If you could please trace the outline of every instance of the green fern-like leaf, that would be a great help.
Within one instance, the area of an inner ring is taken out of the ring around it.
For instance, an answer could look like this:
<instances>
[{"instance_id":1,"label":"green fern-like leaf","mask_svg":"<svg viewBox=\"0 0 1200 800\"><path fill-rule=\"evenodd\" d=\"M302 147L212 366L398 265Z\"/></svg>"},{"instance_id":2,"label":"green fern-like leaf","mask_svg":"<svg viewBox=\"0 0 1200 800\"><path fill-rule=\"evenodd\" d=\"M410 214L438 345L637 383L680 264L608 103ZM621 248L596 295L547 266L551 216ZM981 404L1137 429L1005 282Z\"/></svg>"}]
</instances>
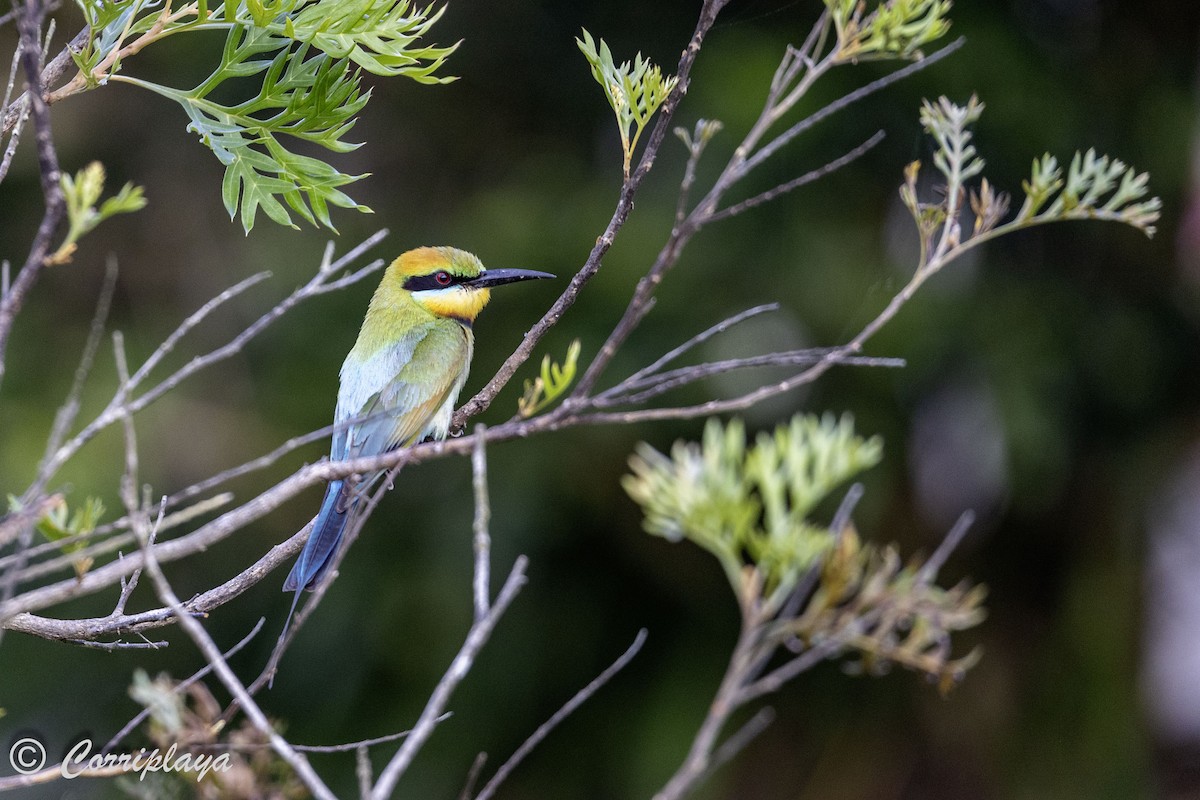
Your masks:
<instances>
[{"instance_id":1,"label":"green fern-like leaf","mask_svg":"<svg viewBox=\"0 0 1200 800\"><path fill-rule=\"evenodd\" d=\"M422 83L443 83L454 79L436 74L457 46L441 47L421 44L445 9L414 8L410 0L225 0L220 5L198 0L165 10L154 0L78 0L93 33L75 60L83 82L91 89L113 79L149 89L182 105L190 127L226 168L221 194L231 218L239 216L247 234L261 211L277 223L294 227L293 212L310 223L332 228L330 205L370 212L340 189L366 176L342 173L324 160L295 153L289 138L315 143L332 152L343 153L360 146L344 139L371 95L359 87L362 70L385 77L403 76ZM223 30L227 35L219 65L206 80L192 90L181 90L120 74L121 58L167 36L198 30ZM214 91L232 80L261 77L261 87L241 103L225 104L212 99Z\"/></svg>"},{"instance_id":2,"label":"green fern-like leaf","mask_svg":"<svg viewBox=\"0 0 1200 800\"><path fill-rule=\"evenodd\" d=\"M714 419L706 424L701 444L676 443L669 457L643 444L630 460L632 473L623 480L624 489L643 507L646 531L675 541L687 538L712 553L722 564L736 592L743 592L743 566L754 566L766 592L777 599L786 594L804 572L810 568L833 541L833 533L809 519L815 507L840 485L879 461L882 452L880 440L856 436L850 418L798 416L789 424L760 435L748 445L743 424L735 419L726 426Z\"/></svg>"},{"instance_id":3,"label":"green fern-like leaf","mask_svg":"<svg viewBox=\"0 0 1200 800\"><path fill-rule=\"evenodd\" d=\"M587 30L582 30L583 38L575 41L590 65L593 77L601 86L616 116L622 143L624 176L628 179L633 154L643 130L679 81L674 75L664 77L661 70L638 53L632 62L616 63L607 44L601 39L598 45Z\"/></svg>"}]
</instances>

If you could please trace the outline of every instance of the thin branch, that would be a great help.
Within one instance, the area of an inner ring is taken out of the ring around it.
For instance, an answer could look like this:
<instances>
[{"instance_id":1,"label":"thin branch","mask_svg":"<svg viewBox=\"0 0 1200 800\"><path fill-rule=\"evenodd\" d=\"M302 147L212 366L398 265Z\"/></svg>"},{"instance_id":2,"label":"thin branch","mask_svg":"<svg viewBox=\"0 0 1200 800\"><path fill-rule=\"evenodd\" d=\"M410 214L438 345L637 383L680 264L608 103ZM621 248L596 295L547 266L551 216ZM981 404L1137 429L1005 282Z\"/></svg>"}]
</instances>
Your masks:
<instances>
[{"instance_id":1,"label":"thin branch","mask_svg":"<svg viewBox=\"0 0 1200 800\"><path fill-rule=\"evenodd\" d=\"M804 119L796 123L762 147L751 157L747 159L741 170L742 176L759 165L800 134L810 129L820 122L855 103L934 64L955 52L965 44L966 39L961 37L948 45L904 67L868 83L828 104Z\"/></svg>"},{"instance_id":2,"label":"thin branch","mask_svg":"<svg viewBox=\"0 0 1200 800\"><path fill-rule=\"evenodd\" d=\"M852 620L836 631L762 677L742 687L737 694L737 702L741 705L751 702L765 695L776 692L785 684L821 662L838 654L853 639L859 635L864 626L871 624L879 615L875 613L866 613Z\"/></svg>"},{"instance_id":3,"label":"thin branch","mask_svg":"<svg viewBox=\"0 0 1200 800\"><path fill-rule=\"evenodd\" d=\"M662 105L638 165L623 185L616 208L604 231L597 240L582 268L577 272L564 292L539 321L524 336L521 343L484 387L455 413L451 430L461 430L466 420L486 410L499 392L511 379L517 370L532 354L538 343L574 303L583 287L599 270L603 259L632 210L634 197L641 183L652 167L678 105L688 89L691 70L705 37L715 21L726 0L705 0L692 38L683 52L676 70L677 83Z\"/></svg>"},{"instance_id":4,"label":"thin branch","mask_svg":"<svg viewBox=\"0 0 1200 800\"><path fill-rule=\"evenodd\" d=\"M928 583L933 581L948 558L961 542L974 523L975 516L973 511L967 510L962 513L952 528L947 534L934 552L922 566L918 573L917 580L923 582Z\"/></svg>"},{"instance_id":5,"label":"thin branch","mask_svg":"<svg viewBox=\"0 0 1200 800\"><path fill-rule=\"evenodd\" d=\"M711 223L723 220L773 200L782 195L822 178L860 158L880 143L885 137L884 131L879 130L864 142L838 158L833 160L822 166L764 192L728 207L712 213L706 221Z\"/></svg>"},{"instance_id":6,"label":"thin branch","mask_svg":"<svg viewBox=\"0 0 1200 800\"><path fill-rule=\"evenodd\" d=\"M196 373L240 352L248 342L304 300L327 293L335 286L341 288L377 270L383 262L378 260L341 279L331 280L334 275L387 235L386 229L377 232L336 260L330 263L328 250L315 276L224 345L202 356L197 356L156 385L135 398L132 393L166 354L172 351L181 338L221 305L267 277L269 273L259 273L244 280L226 290L185 319L132 377L128 394L117 393L102 413L56 453L42 468L39 480L42 485L88 441L126 413L135 414Z\"/></svg>"},{"instance_id":7,"label":"thin branch","mask_svg":"<svg viewBox=\"0 0 1200 800\"><path fill-rule=\"evenodd\" d=\"M463 788L459 795L458 800L471 800L474 796L474 790L480 774L487 761L487 752L480 752L474 760L468 772L466 780Z\"/></svg>"},{"instance_id":8,"label":"thin branch","mask_svg":"<svg viewBox=\"0 0 1200 800\"><path fill-rule=\"evenodd\" d=\"M648 365L630 375L622 384L627 384L649 375L656 373L669 363L716 335L724 332L746 320L764 313L778 311L780 303L775 302L756 306L731 316L696 335L666 353Z\"/></svg>"},{"instance_id":9,"label":"thin branch","mask_svg":"<svg viewBox=\"0 0 1200 800\"><path fill-rule=\"evenodd\" d=\"M73 66L72 51L77 52L87 42L89 35L89 28L85 25L76 35L42 70L40 83L43 88L43 94L50 103L54 102L53 94L45 91L56 83L69 66ZM11 104L1 110L4 116L0 121L0 132L5 133L10 132L21 116L28 113L30 104L29 100L31 95L28 89L24 94Z\"/></svg>"},{"instance_id":10,"label":"thin branch","mask_svg":"<svg viewBox=\"0 0 1200 800\"><path fill-rule=\"evenodd\" d=\"M742 627L725 673L712 702L683 762L661 790L655 794L653 800L681 800L709 771L717 740L728 719L739 707L738 697L744 678L744 669L753 661L756 644L755 625L744 608Z\"/></svg>"},{"instance_id":11,"label":"thin branch","mask_svg":"<svg viewBox=\"0 0 1200 800\"><path fill-rule=\"evenodd\" d=\"M100 751L101 755L111 752L118 745L151 714L150 708L144 708L120 729L104 746ZM223 653L223 657L227 660L246 646L257 635L264 625L266 618L261 616L250 632L241 640ZM188 678L178 683L173 687L173 691L178 693L201 680L211 672L213 668L211 664L207 664Z\"/></svg>"},{"instance_id":12,"label":"thin branch","mask_svg":"<svg viewBox=\"0 0 1200 800\"><path fill-rule=\"evenodd\" d=\"M153 546L147 542L142 549L147 573L153 582L160 598L174 613L179 624L192 639L217 676L239 703L256 729L269 740L275 752L290 765L307 788L320 800L336 800L336 797L312 768L305 757L299 753L280 735L229 666L222 653L205 629L184 607L167 580L155 556Z\"/></svg>"},{"instance_id":13,"label":"thin branch","mask_svg":"<svg viewBox=\"0 0 1200 800\"><path fill-rule=\"evenodd\" d=\"M704 782L719 768L730 761L743 750L774 721L775 713L771 707L763 707L757 712L740 728L728 737L716 750L713 754L708 768L700 777L699 782Z\"/></svg>"},{"instance_id":14,"label":"thin branch","mask_svg":"<svg viewBox=\"0 0 1200 800\"><path fill-rule=\"evenodd\" d=\"M445 674L435 688L409 736L382 771L371 793L372 800L385 800L391 796L396 784L433 731L437 721L456 688L472 667L479 652L490 637L496 625L516 596L525 581L526 557L519 556L487 615L471 626L464 643Z\"/></svg>"},{"instance_id":15,"label":"thin branch","mask_svg":"<svg viewBox=\"0 0 1200 800\"><path fill-rule=\"evenodd\" d=\"M370 747L379 744L393 742L411 735L412 730L405 730L383 736L350 743L335 745L291 745L298 751L316 753L331 753L346 752ZM450 718L452 714L448 712L439 717L435 722L440 723Z\"/></svg>"},{"instance_id":16,"label":"thin branch","mask_svg":"<svg viewBox=\"0 0 1200 800\"><path fill-rule=\"evenodd\" d=\"M67 642L87 648L96 649L112 652L135 649L161 649L168 646L167 641L152 641L143 637L143 641L137 642L128 642L120 640L109 642L94 641L83 639L68 639Z\"/></svg>"},{"instance_id":17,"label":"thin branch","mask_svg":"<svg viewBox=\"0 0 1200 800\"><path fill-rule=\"evenodd\" d=\"M12 326L29 292L38 279L52 239L64 216L65 202L60 184L61 174L52 134L49 108L45 100L41 72L42 53L40 35L44 11L38 0L25 0L17 21L20 38L21 60L28 85L27 95L30 99L30 114L33 121L37 155L45 208L27 258L8 290L0 299L0 384L5 374L6 350Z\"/></svg>"},{"instance_id":18,"label":"thin branch","mask_svg":"<svg viewBox=\"0 0 1200 800\"><path fill-rule=\"evenodd\" d=\"M359 786L359 794L360 800L369 800L371 789L373 771L368 748L364 746L356 749L356 775Z\"/></svg>"},{"instance_id":19,"label":"thin branch","mask_svg":"<svg viewBox=\"0 0 1200 800\"><path fill-rule=\"evenodd\" d=\"M640 650L645 641L647 633L645 629L640 629L633 642L619 658L576 694L519 746L510 758L499 767L495 774L477 795L475 800L489 800L512 772L559 724L590 698L628 664Z\"/></svg>"},{"instance_id":20,"label":"thin branch","mask_svg":"<svg viewBox=\"0 0 1200 800\"><path fill-rule=\"evenodd\" d=\"M596 408L606 408L624 405L637 405L659 395L706 378L742 369L802 365L811 365L829 357L833 348L809 348L705 363L676 369L632 381L627 380L591 399L589 406ZM836 356L836 364L853 366L898 368L906 365L904 359L884 357Z\"/></svg>"},{"instance_id":21,"label":"thin branch","mask_svg":"<svg viewBox=\"0 0 1200 800\"><path fill-rule=\"evenodd\" d=\"M28 115L27 105L21 112L14 125L0 163L0 182L2 182L7 174L20 139L20 135ZM22 44L19 40L14 50L3 101L0 105L0 113L6 112L9 107L9 102L16 80L19 69L22 50ZM4 16L11 17L17 13L15 9ZM0 295L4 295L5 291L0 291ZM0 134L1 139L4 134Z\"/></svg>"},{"instance_id":22,"label":"thin branch","mask_svg":"<svg viewBox=\"0 0 1200 800\"><path fill-rule=\"evenodd\" d=\"M74 423L80 409L82 392L92 368L103 335L115 289L118 272L116 258L111 256L107 262L105 276L96 305L89 331L71 387L64 402L57 411L51 432L48 438L46 450L39 468L39 473L51 456L61 445L68 431Z\"/></svg>"},{"instance_id":23,"label":"thin branch","mask_svg":"<svg viewBox=\"0 0 1200 800\"><path fill-rule=\"evenodd\" d=\"M490 517L490 505L488 496L485 425L478 425L477 430L476 445L472 452L473 485L475 498L475 511L473 525L475 563L473 577L474 618L477 623L488 614L490 599L490 537L488 528Z\"/></svg>"}]
</instances>

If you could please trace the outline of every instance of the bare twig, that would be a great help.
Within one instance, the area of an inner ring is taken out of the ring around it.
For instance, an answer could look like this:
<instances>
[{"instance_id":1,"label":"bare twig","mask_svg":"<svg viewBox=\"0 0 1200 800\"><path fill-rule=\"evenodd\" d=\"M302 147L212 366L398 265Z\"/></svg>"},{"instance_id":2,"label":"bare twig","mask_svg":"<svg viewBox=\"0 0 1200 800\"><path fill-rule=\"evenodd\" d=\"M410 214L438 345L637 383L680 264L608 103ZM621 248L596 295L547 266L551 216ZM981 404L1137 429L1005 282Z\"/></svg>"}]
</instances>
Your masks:
<instances>
[{"instance_id":1,"label":"bare twig","mask_svg":"<svg viewBox=\"0 0 1200 800\"><path fill-rule=\"evenodd\" d=\"M718 222L773 200L782 195L822 178L860 158L880 143L885 137L884 131L878 131L864 142L841 156L820 167L736 204L712 213L708 218L708 223Z\"/></svg>"},{"instance_id":2,"label":"bare twig","mask_svg":"<svg viewBox=\"0 0 1200 800\"><path fill-rule=\"evenodd\" d=\"M105 642L82 639L72 639L64 640L69 643L78 645L86 648L97 649L113 652L121 650L140 649L161 649L168 646L167 641L152 641L143 637L143 641L128 642L120 640L109 642Z\"/></svg>"},{"instance_id":3,"label":"bare twig","mask_svg":"<svg viewBox=\"0 0 1200 800\"><path fill-rule=\"evenodd\" d=\"M148 718L151 712L149 708L145 708L136 715L109 740L100 751L103 754L111 752L135 729ZM223 657L227 660L242 649L259 633L265 622L265 618L260 617L256 624L246 636L232 647L223 653ZM180 692L207 676L213 669L212 664L207 664L190 676L172 687L175 692Z\"/></svg>"},{"instance_id":4,"label":"bare twig","mask_svg":"<svg viewBox=\"0 0 1200 800\"><path fill-rule=\"evenodd\" d=\"M724 332L746 320L765 313L777 311L780 303L769 303L756 306L731 316L696 335L666 353L647 366L631 374L623 383L627 384L660 371L667 364L716 335Z\"/></svg>"},{"instance_id":5,"label":"bare twig","mask_svg":"<svg viewBox=\"0 0 1200 800\"><path fill-rule=\"evenodd\" d=\"M335 796L312 768L305 757L299 753L279 734L229 666L220 650L200 623L187 612L167 580L153 553L153 546L144 547L146 571L153 582L160 598L175 614L180 625L193 640L222 683L238 701L256 729L270 741L275 752L295 770L296 774L314 796L322 800L336 800Z\"/></svg>"},{"instance_id":6,"label":"bare twig","mask_svg":"<svg viewBox=\"0 0 1200 800\"><path fill-rule=\"evenodd\" d=\"M707 771L700 776L699 782L705 781L719 768L730 761L743 750L774 721L775 713L771 707L763 707L756 712L742 727L728 737L716 750L713 754Z\"/></svg>"},{"instance_id":7,"label":"bare twig","mask_svg":"<svg viewBox=\"0 0 1200 800\"><path fill-rule=\"evenodd\" d=\"M486 385L455 413L451 429L461 430L465 421L487 409L495 397L532 353L539 342L573 304L584 286L600 269L602 260L632 209L634 197L641 183L652 167L670 125L676 108L688 89L691 69L707 34L727 0L705 0L695 30L676 68L677 83L662 105L638 165L623 185L614 214L593 248L582 268L575 274L567 288L536 325L526 333L520 344Z\"/></svg>"},{"instance_id":8,"label":"bare twig","mask_svg":"<svg viewBox=\"0 0 1200 800\"><path fill-rule=\"evenodd\" d=\"M740 177L759 165L799 135L824 120L855 103L934 64L957 51L965 44L965 39L961 37L948 45L904 67L870 82L838 98L802 120L794 124L767 144L758 149L754 156L747 159L740 173Z\"/></svg>"},{"instance_id":9,"label":"bare twig","mask_svg":"<svg viewBox=\"0 0 1200 800\"><path fill-rule=\"evenodd\" d=\"M660 791L654 795L654 800L678 800L686 795L709 771L718 738L729 717L738 707L738 694L745 679L744 671L749 663L755 660L756 634L753 623L744 617L742 629L717 692L682 764Z\"/></svg>"},{"instance_id":10,"label":"bare twig","mask_svg":"<svg viewBox=\"0 0 1200 800\"><path fill-rule=\"evenodd\" d=\"M512 772L529 754L543 740L564 720L592 696L628 664L636 655L646 640L646 630L641 628L632 643L621 656L585 687L578 692L518 747L511 757L498 768L495 774L477 795L475 800L489 800Z\"/></svg>"},{"instance_id":11,"label":"bare twig","mask_svg":"<svg viewBox=\"0 0 1200 800\"><path fill-rule=\"evenodd\" d=\"M2 182L7 174L20 139L20 134L28 115L28 106L21 110L15 122L9 137L9 141L0 160L0 182ZM19 69L22 50L22 42L18 41L14 51L3 101L0 105L0 113L6 113L9 107L9 103ZM12 16L16 14L15 9L5 16ZM0 290L0 295L6 293Z\"/></svg>"},{"instance_id":12,"label":"bare twig","mask_svg":"<svg viewBox=\"0 0 1200 800\"><path fill-rule=\"evenodd\" d=\"M637 405L659 395L705 378L737 370L753 368L805 365L813 364L833 356L840 365L899 368L905 365L904 359L881 357L841 356L829 348L809 348L705 363L675 369L634 380L628 379L591 399L589 406L596 408L606 408L627 405Z\"/></svg>"},{"instance_id":13,"label":"bare twig","mask_svg":"<svg viewBox=\"0 0 1200 800\"><path fill-rule=\"evenodd\" d=\"M116 285L118 271L115 257L110 257L107 263L106 272L88 334L72 385L65 400L56 413L54 423L48 439L45 454L39 467L39 473L53 453L60 447L67 432L74 423L79 411L82 392L93 365L102 338Z\"/></svg>"},{"instance_id":14,"label":"bare twig","mask_svg":"<svg viewBox=\"0 0 1200 800\"><path fill-rule=\"evenodd\" d=\"M973 511L968 510L963 512L931 556L926 561L922 566L918 574L918 580L925 582L932 582L952 552L956 549L973 524L975 516Z\"/></svg>"},{"instance_id":15,"label":"bare twig","mask_svg":"<svg viewBox=\"0 0 1200 800\"><path fill-rule=\"evenodd\" d=\"M480 774L487 761L487 756L486 752L480 752L474 760L468 772L466 780L463 788L459 795L458 800L471 800L474 796L474 790Z\"/></svg>"},{"instance_id":16,"label":"bare twig","mask_svg":"<svg viewBox=\"0 0 1200 800\"><path fill-rule=\"evenodd\" d=\"M490 637L495 627L525 582L526 557L519 556L485 618L471 625L464 644L435 688L410 734L379 775L371 794L372 800L385 800L391 796L397 782L431 734L453 692L472 667L479 652Z\"/></svg>"},{"instance_id":17,"label":"bare twig","mask_svg":"<svg viewBox=\"0 0 1200 800\"><path fill-rule=\"evenodd\" d=\"M76 35L44 68L41 73L41 86L48 102L53 104L54 98L46 93L46 89L54 85L69 66L73 66L71 55L73 49L77 52L87 40L89 33L88 27L84 26ZM28 113L30 93L28 89L23 95L2 110L4 116L0 120L0 132L6 133L12 130L20 117Z\"/></svg>"},{"instance_id":18,"label":"bare twig","mask_svg":"<svg viewBox=\"0 0 1200 800\"><path fill-rule=\"evenodd\" d=\"M0 384L5 374L6 350L10 332L27 295L38 279L53 236L64 216L65 203L60 184L61 175L53 139L48 105L45 100L41 72L42 51L40 43L40 33L45 11L38 0L24 0L17 22L20 38L21 60L29 88L26 95L30 98L30 115L33 122L37 155L45 209L26 260L8 290L0 299Z\"/></svg>"},{"instance_id":19,"label":"bare twig","mask_svg":"<svg viewBox=\"0 0 1200 800\"><path fill-rule=\"evenodd\" d=\"M348 752L370 747L379 744L393 742L411 735L411 729L382 736L354 742L336 745L302 745L294 744L293 746L297 751L317 753L331 753ZM453 715L448 712L439 717L436 722L441 723Z\"/></svg>"},{"instance_id":20,"label":"bare twig","mask_svg":"<svg viewBox=\"0 0 1200 800\"><path fill-rule=\"evenodd\" d=\"M474 615L476 623L488 614L490 599L490 537L488 528L490 517L490 505L488 495L485 426L479 425L477 429L476 445L472 452L473 485L475 497L475 510L473 524L475 563L473 578Z\"/></svg>"},{"instance_id":21,"label":"bare twig","mask_svg":"<svg viewBox=\"0 0 1200 800\"><path fill-rule=\"evenodd\" d=\"M0 777L0 792L51 782L63 778L62 766L61 762L29 775L19 775ZM127 736L147 719L151 713L148 708L144 708L121 728L98 752L102 755L112 752ZM180 692L206 676L213 669L210 664L206 665L188 678L176 684L172 689L176 692ZM250 642L262 627L265 620L262 617L248 635L224 653L226 660ZM93 771L87 771L79 774L94 777L102 776ZM108 774L124 774L128 769L123 767L116 771Z\"/></svg>"},{"instance_id":22,"label":"bare twig","mask_svg":"<svg viewBox=\"0 0 1200 800\"><path fill-rule=\"evenodd\" d=\"M335 261L330 261L331 252L328 248L315 276L224 345L202 356L197 356L153 387L134 397L134 392L163 358L173 350L182 337L223 304L269 276L266 272L258 273L226 290L185 319L179 326L130 378L128 392L115 394L103 412L47 460L40 471L39 482L32 488L36 491L87 442L125 414L136 414L194 374L236 354L251 340L302 301L348 285L377 270L384 263L378 259L348 276L334 280L333 276L386 236L387 230L380 230Z\"/></svg>"}]
</instances>

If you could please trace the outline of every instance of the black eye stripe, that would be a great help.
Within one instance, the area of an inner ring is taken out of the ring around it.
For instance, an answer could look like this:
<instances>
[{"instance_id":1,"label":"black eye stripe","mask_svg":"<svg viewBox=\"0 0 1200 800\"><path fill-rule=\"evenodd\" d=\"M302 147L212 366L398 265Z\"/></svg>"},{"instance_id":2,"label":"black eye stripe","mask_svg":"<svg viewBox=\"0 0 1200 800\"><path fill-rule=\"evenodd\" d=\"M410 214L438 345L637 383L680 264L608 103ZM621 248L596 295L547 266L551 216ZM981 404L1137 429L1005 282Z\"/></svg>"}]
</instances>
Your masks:
<instances>
[{"instance_id":1,"label":"black eye stripe","mask_svg":"<svg viewBox=\"0 0 1200 800\"><path fill-rule=\"evenodd\" d=\"M441 283L437 280L440 273L435 273L431 275L412 276L406 279L404 283L404 288L409 291L415 291L432 290L448 288L460 282L462 279L456 276L450 275L450 281L447 283Z\"/></svg>"}]
</instances>

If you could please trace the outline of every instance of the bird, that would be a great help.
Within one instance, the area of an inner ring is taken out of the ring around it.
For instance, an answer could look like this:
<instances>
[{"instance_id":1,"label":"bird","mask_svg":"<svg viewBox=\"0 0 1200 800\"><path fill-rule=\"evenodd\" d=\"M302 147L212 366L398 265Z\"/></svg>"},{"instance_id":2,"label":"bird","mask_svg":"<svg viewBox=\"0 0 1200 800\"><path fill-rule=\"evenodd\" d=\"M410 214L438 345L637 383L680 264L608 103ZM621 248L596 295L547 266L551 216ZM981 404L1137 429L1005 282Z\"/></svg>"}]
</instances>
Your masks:
<instances>
[{"instance_id":1,"label":"bird","mask_svg":"<svg viewBox=\"0 0 1200 800\"><path fill-rule=\"evenodd\" d=\"M335 462L384 453L430 439L439 440L447 437L454 408L469 371L474 342L473 323L489 301L492 287L521 281L555 278L549 273L523 269L487 269L476 255L454 247L419 247L402 254L388 266L370 302L357 339L341 367L330 459ZM330 481L307 543L285 581L283 591L295 594L284 630L285 634L302 592L314 589L326 572L340 546L347 521L362 495L384 472Z\"/></svg>"}]
</instances>

